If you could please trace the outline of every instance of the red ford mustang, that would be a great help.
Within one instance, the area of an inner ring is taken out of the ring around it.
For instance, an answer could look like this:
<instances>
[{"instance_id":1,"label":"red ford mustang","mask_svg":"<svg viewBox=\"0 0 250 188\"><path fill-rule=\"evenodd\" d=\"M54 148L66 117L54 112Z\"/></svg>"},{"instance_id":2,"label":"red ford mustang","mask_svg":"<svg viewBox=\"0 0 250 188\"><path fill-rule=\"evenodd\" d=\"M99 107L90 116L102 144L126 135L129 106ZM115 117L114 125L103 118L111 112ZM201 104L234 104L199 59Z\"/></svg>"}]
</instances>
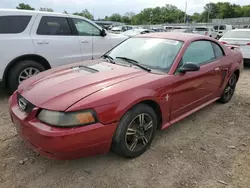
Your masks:
<instances>
[{"instance_id":1,"label":"red ford mustang","mask_svg":"<svg viewBox=\"0 0 250 188\"><path fill-rule=\"evenodd\" d=\"M49 70L33 77L23 82L9 100L11 118L22 138L33 148L42 154L51 158L62 159L71 159L104 153L111 149L120 155L127 157L136 157L145 152L150 145L155 135L156 129L164 129L194 112L211 103L217 101L227 103L233 96L237 82L243 67L242 54L236 49L232 50L212 39L201 35L174 33L157 33L153 34L147 34L130 38L107 53L101 59L73 64Z\"/></svg>"}]
</instances>

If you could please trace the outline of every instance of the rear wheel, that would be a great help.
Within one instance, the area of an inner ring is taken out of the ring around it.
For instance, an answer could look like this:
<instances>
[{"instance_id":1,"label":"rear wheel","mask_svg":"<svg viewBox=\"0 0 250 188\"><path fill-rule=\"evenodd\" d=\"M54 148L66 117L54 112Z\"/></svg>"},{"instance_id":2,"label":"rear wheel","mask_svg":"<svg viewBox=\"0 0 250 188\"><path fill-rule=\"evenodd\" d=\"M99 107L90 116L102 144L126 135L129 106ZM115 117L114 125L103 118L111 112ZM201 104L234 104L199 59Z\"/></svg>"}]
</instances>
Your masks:
<instances>
[{"instance_id":1,"label":"rear wheel","mask_svg":"<svg viewBox=\"0 0 250 188\"><path fill-rule=\"evenodd\" d=\"M237 83L237 77L235 73L233 73L231 77L230 77L226 87L225 88L221 97L219 100L221 103L226 103L230 101L234 94L236 85Z\"/></svg>"},{"instance_id":2,"label":"rear wheel","mask_svg":"<svg viewBox=\"0 0 250 188\"><path fill-rule=\"evenodd\" d=\"M45 68L39 63L35 61L31 60L26 60L18 62L17 62L15 66L9 71L7 81L8 87L11 92L14 92L17 88L20 83L25 80L45 70Z\"/></svg>"},{"instance_id":3,"label":"rear wheel","mask_svg":"<svg viewBox=\"0 0 250 188\"><path fill-rule=\"evenodd\" d=\"M139 156L147 150L151 143L155 135L157 124L157 117L153 109L147 105L143 104L139 104L126 113L121 120L117 128L115 135L113 139L112 148L114 152L122 156L129 158L134 158Z\"/></svg>"}]
</instances>

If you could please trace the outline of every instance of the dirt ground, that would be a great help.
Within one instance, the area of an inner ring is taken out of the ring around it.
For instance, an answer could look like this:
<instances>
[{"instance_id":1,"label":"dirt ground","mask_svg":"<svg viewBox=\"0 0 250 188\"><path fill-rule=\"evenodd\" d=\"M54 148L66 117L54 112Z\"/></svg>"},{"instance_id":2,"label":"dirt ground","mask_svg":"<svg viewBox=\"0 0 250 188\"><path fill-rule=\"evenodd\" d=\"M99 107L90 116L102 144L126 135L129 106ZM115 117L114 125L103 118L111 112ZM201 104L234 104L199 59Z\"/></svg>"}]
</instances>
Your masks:
<instances>
[{"instance_id":1,"label":"dirt ground","mask_svg":"<svg viewBox=\"0 0 250 188\"><path fill-rule=\"evenodd\" d=\"M72 188L70 187L83 188L103 188L101 187L138 188L144 187L153 188L183 188L187 187L214 188L250 188L250 68L245 68L245 71L241 77L237 87L237 90L231 102L224 105L217 103L211 105L180 122L163 131L158 131L150 149L140 157L132 160L125 159L118 156L111 152L106 155L92 157L71 161L57 161L48 159L38 155L31 150L27 149L16 133L16 131L9 118L7 100L8 96L1 91L0 96L0 188L23 187L28 187L32 188L41 187Z\"/></svg>"}]
</instances>

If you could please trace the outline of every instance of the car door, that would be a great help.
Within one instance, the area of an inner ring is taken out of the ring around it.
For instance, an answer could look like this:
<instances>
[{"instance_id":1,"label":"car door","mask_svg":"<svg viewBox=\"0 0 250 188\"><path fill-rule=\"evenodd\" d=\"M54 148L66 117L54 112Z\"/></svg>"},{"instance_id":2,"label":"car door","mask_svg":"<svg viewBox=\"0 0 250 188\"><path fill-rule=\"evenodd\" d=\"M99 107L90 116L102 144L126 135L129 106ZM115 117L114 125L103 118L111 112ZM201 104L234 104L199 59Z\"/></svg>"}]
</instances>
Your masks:
<instances>
[{"instance_id":1,"label":"car door","mask_svg":"<svg viewBox=\"0 0 250 188\"><path fill-rule=\"evenodd\" d=\"M91 23L86 20L77 18L71 18L74 25L77 31L78 35L81 45L82 60L94 59L99 58L108 51L112 48L112 46L108 36L102 36L101 33L101 29L97 27Z\"/></svg>"},{"instance_id":2,"label":"car door","mask_svg":"<svg viewBox=\"0 0 250 188\"><path fill-rule=\"evenodd\" d=\"M213 46L211 42L204 40L193 42L189 45L184 53L183 57L176 71L176 78L173 84L172 103L170 120L173 122L177 121L179 117L180 118L191 112L191 111L205 103L215 98L216 94L217 94L221 84L221 76L220 69L217 67L220 65L220 61L216 58ZM181 73L178 71L184 64L189 62L196 63L200 66L200 71Z\"/></svg>"},{"instance_id":3,"label":"car door","mask_svg":"<svg viewBox=\"0 0 250 188\"><path fill-rule=\"evenodd\" d=\"M39 55L45 58L50 63L51 67L77 62L81 60L81 56L80 45L78 38L72 34L72 29L70 28L69 21L67 17L52 16L45 16L41 14L38 15L31 31L31 36L35 48L35 52Z\"/></svg>"}]
</instances>

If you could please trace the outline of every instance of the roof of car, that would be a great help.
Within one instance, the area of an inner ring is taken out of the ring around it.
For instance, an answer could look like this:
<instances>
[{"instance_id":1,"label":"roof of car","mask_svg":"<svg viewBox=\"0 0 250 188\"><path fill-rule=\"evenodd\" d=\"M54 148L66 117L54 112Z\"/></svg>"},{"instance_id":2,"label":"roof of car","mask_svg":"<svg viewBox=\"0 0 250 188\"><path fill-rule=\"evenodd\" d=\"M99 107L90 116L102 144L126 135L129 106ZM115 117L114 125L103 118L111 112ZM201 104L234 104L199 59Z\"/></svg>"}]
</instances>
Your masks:
<instances>
[{"instance_id":1,"label":"roof of car","mask_svg":"<svg viewBox=\"0 0 250 188\"><path fill-rule=\"evenodd\" d=\"M14 9L0 9L0 13L3 12L21 13L24 14L22 13L37 14L43 14L58 15L66 15L62 13L53 12L39 11L34 10L30 10Z\"/></svg>"},{"instance_id":2,"label":"roof of car","mask_svg":"<svg viewBox=\"0 0 250 188\"><path fill-rule=\"evenodd\" d=\"M249 28L245 28L243 29L239 29L229 30L232 31L236 32L239 31L250 31L250 29Z\"/></svg>"},{"instance_id":3,"label":"roof of car","mask_svg":"<svg viewBox=\"0 0 250 188\"><path fill-rule=\"evenodd\" d=\"M183 33L167 32L162 32L160 33L150 33L141 35L137 35L136 37L151 38L155 38L168 39L177 40L185 42L192 40L201 39L209 39L211 38L206 36L195 34L187 33Z\"/></svg>"}]
</instances>

